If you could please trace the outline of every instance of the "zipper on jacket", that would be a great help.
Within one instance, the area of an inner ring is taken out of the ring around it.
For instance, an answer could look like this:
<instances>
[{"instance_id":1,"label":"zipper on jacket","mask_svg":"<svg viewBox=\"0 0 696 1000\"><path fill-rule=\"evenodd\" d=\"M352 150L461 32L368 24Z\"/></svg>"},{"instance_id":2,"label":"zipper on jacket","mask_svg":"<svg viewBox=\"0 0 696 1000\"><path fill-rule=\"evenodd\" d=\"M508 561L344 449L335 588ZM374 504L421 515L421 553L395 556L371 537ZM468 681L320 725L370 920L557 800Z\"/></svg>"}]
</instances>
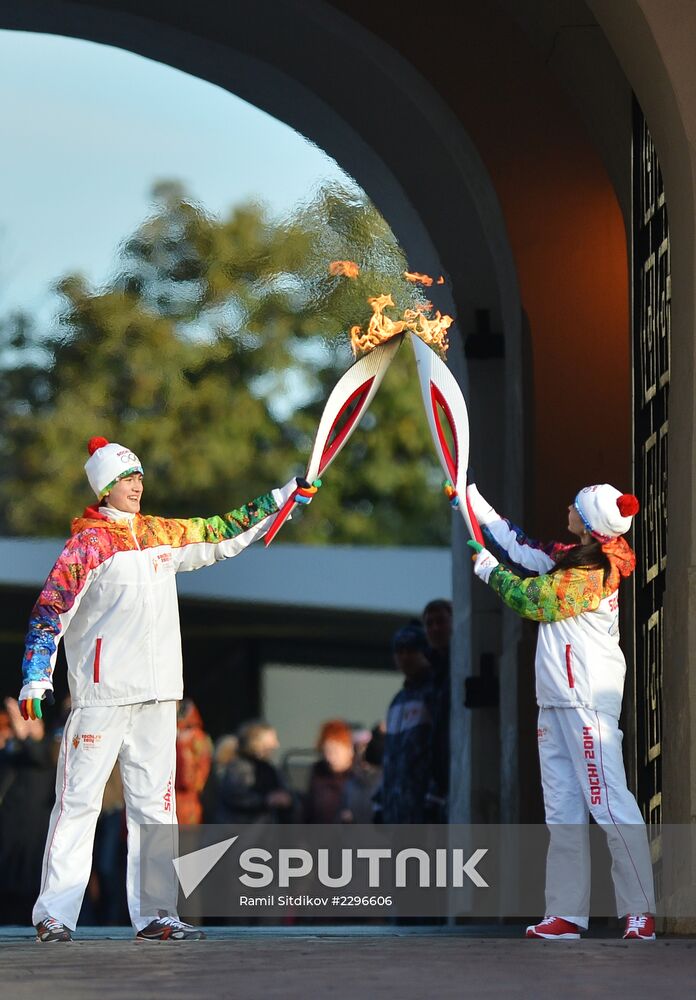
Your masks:
<instances>
[{"instance_id":1,"label":"zipper on jacket","mask_svg":"<svg viewBox=\"0 0 696 1000\"><path fill-rule=\"evenodd\" d=\"M133 521L129 519L129 525L130 531L136 547L140 552L141 546L139 545L135 531L134 532Z\"/></svg>"},{"instance_id":2,"label":"zipper on jacket","mask_svg":"<svg viewBox=\"0 0 696 1000\"><path fill-rule=\"evenodd\" d=\"M96 641L96 645L93 666L93 680L95 684L100 682L100 662L102 642L102 638L100 636Z\"/></svg>"},{"instance_id":3,"label":"zipper on jacket","mask_svg":"<svg viewBox=\"0 0 696 1000\"><path fill-rule=\"evenodd\" d=\"M152 628L153 614L151 600L149 575L150 569L148 560L148 578L146 586L145 601L148 609L150 621L150 644L152 644ZM150 659L151 673L153 685L154 700L159 702L159 694L154 660L154 656L151 645ZM131 533L135 544L138 551L143 551L137 539L132 520L129 523Z\"/></svg>"},{"instance_id":4,"label":"zipper on jacket","mask_svg":"<svg viewBox=\"0 0 696 1000\"><path fill-rule=\"evenodd\" d=\"M572 662L572 646L568 643L565 648L566 664L566 668L569 688L574 688L575 684Z\"/></svg>"}]
</instances>

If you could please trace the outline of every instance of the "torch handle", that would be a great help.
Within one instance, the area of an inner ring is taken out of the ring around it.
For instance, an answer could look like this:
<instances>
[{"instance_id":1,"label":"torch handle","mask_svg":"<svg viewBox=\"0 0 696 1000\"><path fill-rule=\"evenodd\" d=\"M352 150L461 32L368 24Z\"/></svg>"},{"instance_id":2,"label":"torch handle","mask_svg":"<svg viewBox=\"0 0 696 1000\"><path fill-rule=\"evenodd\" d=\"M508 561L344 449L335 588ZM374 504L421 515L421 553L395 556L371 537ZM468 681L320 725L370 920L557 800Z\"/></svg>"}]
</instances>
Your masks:
<instances>
[{"instance_id":1,"label":"torch handle","mask_svg":"<svg viewBox=\"0 0 696 1000\"><path fill-rule=\"evenodd\" d=\"M296 489L287 500L276 516L269 530L266 534L264 539L264 543L267 548L270 545L276 535L291 513L295 505L295 500L298 491Z\"/></svg>"},{"instance_id":2,"label":"torch handle","mask_svg":"<svg viewBox=\"0 0 696 1000\"><path fill-rule=\"evenodd\" d=\"M462 512L470 534L473 539L485 547L486 543L480 526L471 506L465 488L464 493L464 498L465 504L462 508Z\"/></svg>"}]
</instances>

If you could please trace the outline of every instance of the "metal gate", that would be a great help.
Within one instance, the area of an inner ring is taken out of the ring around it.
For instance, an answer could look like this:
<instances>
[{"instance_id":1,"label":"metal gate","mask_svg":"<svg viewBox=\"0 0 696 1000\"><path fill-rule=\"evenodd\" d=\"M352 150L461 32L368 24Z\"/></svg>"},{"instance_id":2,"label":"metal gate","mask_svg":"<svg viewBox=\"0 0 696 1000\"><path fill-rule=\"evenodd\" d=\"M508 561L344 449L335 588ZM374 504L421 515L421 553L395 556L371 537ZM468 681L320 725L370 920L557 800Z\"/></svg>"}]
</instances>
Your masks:
<instances>
[{"instance_id":1,"label":"metal gate","mask_svg":"<svg viewBox=\"0 0 696 1000\"><path fill-rule=\"evenodd\" d=\"M633 125L633 411L634 488L642 503L642 512L636 523L635 541L637 560L634 588L634 635L635 773L637 798L659 857L659 832L662 816L662 700L664 634L663 606L667 545L667 480L668 406L670 371L670 304L671 294L669 226L662 176L655 149L641 109L634 98Z\"/></svg>"}]
</instances>

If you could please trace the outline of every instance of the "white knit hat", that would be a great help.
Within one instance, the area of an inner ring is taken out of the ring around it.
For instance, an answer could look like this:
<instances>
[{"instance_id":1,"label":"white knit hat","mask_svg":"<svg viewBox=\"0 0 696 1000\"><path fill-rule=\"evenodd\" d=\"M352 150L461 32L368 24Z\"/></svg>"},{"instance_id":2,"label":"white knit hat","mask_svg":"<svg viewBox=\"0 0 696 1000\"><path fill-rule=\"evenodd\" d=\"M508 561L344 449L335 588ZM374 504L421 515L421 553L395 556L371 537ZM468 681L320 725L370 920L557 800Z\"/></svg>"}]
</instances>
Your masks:
<instances>
[{"instance_id":1,"label":"white knit hat","mask_svg":"<svg viewBox=\"0 0 696 1000\"><path fill-rule=\"evenodd\" d=\"M608 483L582 488L575 498L574 505L586 529L600 541L606 541L624 534L630 530L633 516L640 510L639 500L633 494L622 494Z\"/></svg>"},{"instance_id":2,"label":"white knit hat","mask_svg":"<svg viewBox=\"0 0 696 1000\"><path fill-rule=\"evenodd\" d=\"M84 466L90 486L100 500L120 478L136 473L143 474L143 469L139 459L132 451L117 443L109 443L104 437L92 437L88 443L88 448L90 456Z\"/></svg>"}]
</instances>

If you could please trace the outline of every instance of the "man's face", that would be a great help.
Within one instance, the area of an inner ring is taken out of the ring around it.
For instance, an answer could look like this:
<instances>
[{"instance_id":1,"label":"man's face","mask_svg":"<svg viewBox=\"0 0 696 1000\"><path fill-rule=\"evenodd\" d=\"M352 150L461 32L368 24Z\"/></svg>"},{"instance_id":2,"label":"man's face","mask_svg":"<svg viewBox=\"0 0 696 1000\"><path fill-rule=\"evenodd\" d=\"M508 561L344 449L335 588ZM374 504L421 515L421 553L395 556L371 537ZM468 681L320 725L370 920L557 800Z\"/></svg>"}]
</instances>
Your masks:
<instances>
[{"instance_id":1,"label":"man's face","mask_svg":"<svg viewBox=\"0 0 696 1000\"><path fill-rule=\"evenodd\" d=\"M139 473L135 473L119 480L111 489L109 494L104 499L110 506L118 510L129 513L138 513L140 509L140 504L143 491L143 476Z\"/></svg>"},{"instance_id":2,"label":"man's face","mask_svg":"<svg viewBox=\"0 0 696 1000\"><path fill-rule=\"evenodd\" d=\"M406 679L415 679L428 672L430 665L424 653L421 649L412 647L403 647L395 650L393 654L396 667L403 673Z\"/></svg>"},{"instance_id":3,"label":"man's face","mask_svg":"<svg viewBox=\"0 0 696 1000\"><path fill-rule=\"evenodd\" d=\"M438 608L429 611L424 615L423 622L428 643L431 649L441 652L446 652L450 646L452 631L452 616L449 610L442 608Z\"/></svg>"},{"instance_id":4,"label":"man's face","mask_svg":"<svg viewBox=\"0 0 696 1000\"><path fill-rule=\"evenodd\" d=\"M279 743L276 731L272 729L268 729L258 734L257 738L254 742L253 750L254 756L261 760L268 761L279 747Z\"/></svg>"}]
</instances>

